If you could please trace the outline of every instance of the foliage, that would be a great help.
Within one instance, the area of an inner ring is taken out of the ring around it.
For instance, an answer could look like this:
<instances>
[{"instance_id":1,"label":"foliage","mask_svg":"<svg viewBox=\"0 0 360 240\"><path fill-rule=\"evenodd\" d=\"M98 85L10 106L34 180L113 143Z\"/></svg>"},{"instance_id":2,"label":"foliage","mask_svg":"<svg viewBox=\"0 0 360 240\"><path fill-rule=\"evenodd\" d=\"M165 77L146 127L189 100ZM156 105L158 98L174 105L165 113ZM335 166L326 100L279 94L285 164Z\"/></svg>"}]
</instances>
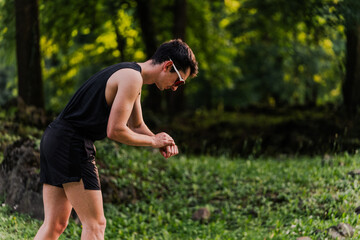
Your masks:
<instances>
[{"instance_id":1,"label":"foliage","mask_svg":"<svg viewBox=\"0 0 360 240\"><path fill-rule=\"evenodd\" d=\"M330 101L340 101L340 82L344 75L340 67L344 59L344 37L343 28L339 22L331 21L334 16L330 13L335 7L327 1L293 1L274 0L270 1L242 1L237 8L231 10L231 15L234 20L229 23L227 27L232 33L232 38L239 52L235 61L241 67L242 75L237 79L234 90L227 101L229 106L235 98L240 106L246 101L252 103L261 103L276 106L280 105L297 104L313 105Z\"/></svg>"},{"instance_id":2,"label":"foliage","mask_svg":"<svg viewBox=\"0 0 360 240\"><path fill-rule=\"evenodd\" d=\"M36 140L38 147L40 142L40 138L43 132L44 131L35 126L25 122L22 122L19 117L19 113L18 108L14 107L10 107L9 109L0 111L0 165L3 160L5 150L7 146L13 143L21 138L30 138Z\"/></svg>"},{"instance_id":3,"label":"foliage","mask_svg":"<svg viewBox=\"0 0 360 240\"><path fill-rule=\"evenodd\" d=\"M278 158L244 159L206 156L192 157L181 156L166 160L147 149L125 147L109 141L96 143L99 161L106 165L100 167L100 174L115 177L117 185L120 189L132 184L139 194L135 202L117 205L105 204L105 213L107 220L106 239L266 239L290 239L302 236L308 236L318 239L326 239L326 229L341 222L348 223L355 227L358 223L358 217L354 211L358 205L359 177L353 177L347 173L359 168L359 154L351 155L346 154L312 158L306 157L296 158L286 157ZM4 204L0 209L0 235L10 239L32 239L41 222L13 212ZM203 222L198 222L191 219L192 213L200 207L207 207L211 212L210 220ZM81 227L72 220L61 239L79 239ZM357 226L354 239L359 237Z\"/></svg>"},{"instance_id":4,"label":"foliage","mask_svg":"<svg viewBox=\"0 0 360 240\"><path fill-rule=\"evenodd\" d=\"M223 101L218 95L226 89L232 88L235 80L240 73L239 67L234 61L238 51L232 40L229 32L225 29L221 23L227 18L225 6L219 1L204 1L189 1L189 12L193 13L189 18L187 33L187 40L194 51L197 57L199 64L199 72L198 77L190 82L186 87L186 92L189 96L188 104L194 108L204 107L211 108L218 106Z\"/></svg>"},{"instance_id":5,"label":"foliage","mask_svg":"<svg viewBox=\"0 0 360 240\"><path fill-rule=\"evenodd\" d=\"M82 2L57 0L59 1L44 1L40 6L41 29L43 33L41 40L41 45L44 57L45 93L49 104L48 108L58 113L65 105L75 90L93 74L103 68L121 61L138 61L144 59L139 36L139 27L134 24L133 9L134 7L132 1L92 1ZM66 8L59 8L58 5L66 5ZM73 13L78 11L82 9L79 15ZM123 45L121 49L120 43Z\"/></svg>"},{"instance_id":6,"label":"foliage","mask_svg":"<svg viewBox=\"0 0 360 240\"><path fill-rule=\"evenodd\" d=\"M15 22L14 17L15 13L13 8L14 2L13 0L6 1L0 0L0 26L5 26L0 28L0 92L0 105L4 104L15 95L17 94L17 90L15 81L16 77L16 73L15 44L14 37L15 39Z\"/></svg>"},{"instance_id":7,"label":"foliage","mask_svg":"<svg viewBox=\"0 0 360 240\"><path fill-rule=\"evenodd\" d=\"M161 122L162 118L152 118L144 120L155 125L150 127L156 132L165 131L173 137L182 151L188 154L207 154L215 156L221 155L238 156L246 157L250 155L257 156L275 156L279 154L314 155L329 153L337 153L347 151L351 153L360 148L360 142L359 138L360 130L357 123L359 117L349 120L343 110L333 105L323 105L325 106L312 108L299 106L287 107L282 108L278 107L271 108L254 106L246 108L241 108L237 111L227 111L221 108L211 110L199 109L193 113L189 112L177 115L176 119L168 123Z\"/></svg>"},{"instance_id":8,"label":"foliage","mask_svg":"<svg viewBox=\"0 0 360 240\"><path fill-rule=\"evenodd\" d=\"M246 0L202 1L187 0L187 17L186 40L196 53L200 68L199 77L186 86L185 94L188 108L193 110L204 107L212 109L219 107L235 109L253 104L265 104L271 106L302 104L320 105L330 102L341 103L341 86L345 71L344 63L345 55L345 27L360 18L357 9L358 1L350 0L312 0L306 1L262 0L250 1ZM47 109L56 112L60 111L77 88L94 73L104 67L120 61L145 61L144 45L139 20L135 13L136 9L136 1L124 0L120 1L108 0L79 2L75 1L55 0L39 2L40 14L41 46L43 58L43 69ZM1 93L0 103L4 103L12 96L16 95L16 87L13 1L1 1L0 2L0 24L6 26L0 32L0 89ZM157 8L152 9L152 20L157 33L155 37L158 44L172 37L173 21L172 1L156 1Z\"/></svg>"}]
</instances>

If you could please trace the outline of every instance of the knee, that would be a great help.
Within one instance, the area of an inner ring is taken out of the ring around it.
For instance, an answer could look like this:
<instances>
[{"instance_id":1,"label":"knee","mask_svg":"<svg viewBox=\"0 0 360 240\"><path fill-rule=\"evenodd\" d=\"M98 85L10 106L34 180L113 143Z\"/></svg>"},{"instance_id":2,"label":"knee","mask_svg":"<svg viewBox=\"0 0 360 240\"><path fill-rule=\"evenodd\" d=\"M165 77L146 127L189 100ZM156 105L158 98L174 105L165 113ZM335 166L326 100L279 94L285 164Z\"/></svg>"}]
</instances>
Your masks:
<instances>
[{"instance_id":1,"label":"knee","mask_svg":"<svg viewBox=\"0 0 360 240\"><path fill-rule=\"evenodd\" d=\"M66 228L68 224L68 220L60 221L62 220L58 220L56 221L45 221L42 227L46 233L46 234L50 236L51 234L55 238L59 236L63 233Z\"/></svg>"},{"instance_id":2,"label":"knee","mask_svg":"<svg viewBox=\"0 0 360 240\"><path fill-rule=\"evenodd\" d=\"M58 221L53 224L53 229L55 233L59 234L59 235L63 233L66 228L68 224L68 220L64 221Z\"/></svg>"},{"instance_id":3,"label":"knee","mask_svg":"<svg viewBox=\"0 0 360 240\"><path fill-rule=\"evenodd\" d=\"M106 221L105 217L101 217L101 218L96 219L84 222L83 225L83 227L92 232L97 233L104 233L105 231L106 225Z\"/></svg>"}]
</instances>

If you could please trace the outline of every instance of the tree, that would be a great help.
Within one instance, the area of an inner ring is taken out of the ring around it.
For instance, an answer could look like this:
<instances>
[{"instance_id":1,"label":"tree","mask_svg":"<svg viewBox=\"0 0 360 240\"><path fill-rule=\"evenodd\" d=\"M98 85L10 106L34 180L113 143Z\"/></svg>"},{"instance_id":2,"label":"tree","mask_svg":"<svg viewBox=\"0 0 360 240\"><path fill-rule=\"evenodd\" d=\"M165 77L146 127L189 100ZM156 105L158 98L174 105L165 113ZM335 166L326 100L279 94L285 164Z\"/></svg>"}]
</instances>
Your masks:
<instances>
[{"instance_id":1,"label":"tree","mask_svg":"<svg viewBox=\"0 0 360 240\"><path fill-rule=\"evenodd\" d=\"M186 32L187 12L187 0L175 0L174 7L173 5L174 19L173 34L175 39L179 38L185 41ZM185 108L185 96L184 92L187 86L185 85L177 89L178 90L174 92L166 92L167 113L169 113L171 117L176 113L183 112Z\"/></svg>"},{"instance_id":2,"label":"tree","mask_svg":"<svg viewBox=\"0 0 360 240\"><path fill-rule=\"evenodd\" d=\"M51 1L42 1L40 7L40 15L42 35L41 41L42 45L42 52L45 64L43 69L46 104L47 108L55 112L61 111L76 89L92 75L103 68L120 61L142 61L145 57L143 50L143 45L139 33L140 29L135 20L134 14L136 5L135 1L125 0L97 0L79 1L53 0ZM66 8L60 7L66 5ZM73 14L79 12L82 14Z\"/></svg>"},{"instance_id":3,"label":"tree","mask_svg":"<svg viewBox=\"0 0 360 240\"><path fill-rule=\"evenodd\" d=\"M200 108L214 109L223 106L225 97L230 95L224 93L227 89L232 89L235 81L240 77L240 70L235 60L237 54L239 49L235 45L228 30L226 29L227 23L232 21L225 6L224 1L213 1L201 0L193 1L187 0L187 11L192 15L187 19L186 36L186 40L194 51L199 65L199 73L196 79L192 80L186 87L186 93L187 107L192 110ZM232 105L237 102L232 101Z\"/></svg>"},{"instance_id":4,"label":"tree","mask_svg":"<svg viewBox=\"0 0 360 240\"><path fill-rule=\"evenodd\" d=\"M346 74L343 85L343 94L344 104L347 110L348 114L353 115L359 110L360 104L360 93L359 95L360 87L360 13L360 2L356 0L345 0L342 7L343 13L345 20L345 30L347 42L346 43Z\"/></svg>"},{"instance_id":5,"label":"tree","mask_svg":"<svg viewBox=\"0 0 360 240\"><path fill-rule=\"evenodd\" d=\"M157 48L158 44L156 40L156 32L151 10L152 10L152 6L151 1L145 0L136 0L137 4L137 15L140 22L142 32L142 36L145 46L145 52L148 59L154 54ZM148 109L154 112L161 112L161 108L162 96L155 85L148 85L148 95L144 102L144 106Z\"/></svg>"},{"instance_id":6,"label":"tree","mask_svg":"<svg viewBox=\"0 0 360 240\"><path fill-rule=\"evenodd\" d=\"M15 80L17 75L16 70L16 46L14 38L15 34L15 13L14 0L9 0L7 1L0 1L0 26L2 26L0 32L0 105L6 104L9 100L13 98L17 88L17 84Z\"/></svg>"},{"instance_id":7,"label":"tree","mask_svg":"<svg viewBox=\"0 0 360 240\"><path fill-rule=\"evenodd\" d=\"M186 23L187 15L186 17L187 1L185 0L175 0L173 5L170 5L166 2L161 2L157 1L158 5L157 9L154 9L151 1L141 0L137 0L137 14L142 31L142 36L145 46L145 51L148 58L150 58L161 42L156 40L159 35L167 41L170 38L163 37L168 35L174 38L179 38L185 41L186 29ZM145 107L154 112L165 112L166 114L171 116L180 111L183 111L185 107L185 96L184 92L185 86L180 87L176 92L172 92L168 91L163 94L161 94L155 85L150 85L148 88L148 95L145 100L144 105ZM169 25L165 24L167 18L171 18L173 19ZM165 29L165 31L161 31L158 29ZM155 11L160 9L164 11Z\"/></svg>"},{"instance_id":8,"label":"tree","mask_svg":"<svg viewBox=\"0 0 360 240\"><path fill-rule=\"evenodd\" d=\"M39 40L40 38L39 30L38 7L38 1L36 0L28 1L30 0L15 0L16 30L16 50L17 56L18 78L18 89L19 97L21 97L27 105L33 105L40 108L44 108L44 100L41 69L41 61Z\"/></svg>"},{"instance_id":9,"label":"tree","mask_svg":"<svg viewBox=\"0 0 360 240\"><path fill-rule=\"evenodd\" d=\"M238 48L238 52L235 62L240 67L242 75L234 86L239 96L245 96L234 102L241 102L244 98L255 104L265 104L273 106L300 104L314 106L322 99L328 96L330 91L337 92L339 80L342 76L337 61L341 56L335 46L339 40L338 28L338 23L332 26L334 16L333 12L337 1L319 0L310 0L306 1L298 0L289 1L283 0L244 0L242 1L231 1L238 3L232 12L232 19L228 27ZM237 99L232 98L230 103Z\"/></svg>"}]
</instances>

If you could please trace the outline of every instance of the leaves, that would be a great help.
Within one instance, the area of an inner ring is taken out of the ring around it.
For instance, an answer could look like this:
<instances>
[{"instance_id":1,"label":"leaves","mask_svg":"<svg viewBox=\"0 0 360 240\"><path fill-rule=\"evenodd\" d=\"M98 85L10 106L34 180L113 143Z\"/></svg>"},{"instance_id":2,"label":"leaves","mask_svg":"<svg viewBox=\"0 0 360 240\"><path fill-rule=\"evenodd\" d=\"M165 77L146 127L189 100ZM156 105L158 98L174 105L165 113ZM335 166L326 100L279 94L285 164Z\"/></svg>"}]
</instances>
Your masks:
<instances>
[{"instance_id":1,"label":"leaves","mask_svg":"<svg viewBox=\"0 0 360 240\"><path fill-rule=\"evenodd\" d=\"M130 203L112 204L106 203L104 207L107 220L105 238L114 239L236 239L262 239L266 238L283 239L296 238L300 236L310 236L317 239L327 239L326 229L344 222L353 226L358 224L358 217L354 210L359 206L358 196L359 180L357 175L349 175L348 172L359 168L359 156L346 154L322 157L297 157L246 159L208 156L188 157L180 156L166 161L157 153L145 148L128 147L105 141L97 144L100 175L115 176L116 183L120 189L132 184L141 193L136 202ZM19 238L32 239L41 223L26 216L10 212L9 206L3 205L0 209L0 235L15 239ZM82 228L71 220L61 239L78 239ZM191 219L195 210L207 208L212 213L206 222L198 222ZM355 232L354 239L360 236Z\"/></svg>"},{"instance_id":2,"label":"leaves","mask_svg":"<svg viewBox=\"0 0 360 240\"><path fill-rule=\"evenodd\" d=\"M200 70L197 79L186 86L185 95L188 109L224 107L235 109L252 104L275 106L301 104L321 104L341 101L341 85L345 72L344 64L345 54L345 26L349 26L359 18L357 0L313 0L309 1L259 0L196 1L187 0L187 18L186 41L193 49L198 59ZM56 112L60 111L74 91L95 72L119 61L145 61L145 49L138 17L135 13L137 1L119 1L109 0L80 2L64 0L39 1L41 34L41 46L44 62L43 67L47 108ZM8 71L8 66L14 65L15 60L14 35L14 14L11 1L1 1L1 24L7 26L0 31L0 54L6 61L0 62L0 72L6 73L4 82L12 82L11 86L15 85L15 76ZM173 31L173 2L157 1L151 15L157 44L170 39ZM2 96L15 94L9 86L1 90L8 93Z\"/></svg>"}]
</instances>

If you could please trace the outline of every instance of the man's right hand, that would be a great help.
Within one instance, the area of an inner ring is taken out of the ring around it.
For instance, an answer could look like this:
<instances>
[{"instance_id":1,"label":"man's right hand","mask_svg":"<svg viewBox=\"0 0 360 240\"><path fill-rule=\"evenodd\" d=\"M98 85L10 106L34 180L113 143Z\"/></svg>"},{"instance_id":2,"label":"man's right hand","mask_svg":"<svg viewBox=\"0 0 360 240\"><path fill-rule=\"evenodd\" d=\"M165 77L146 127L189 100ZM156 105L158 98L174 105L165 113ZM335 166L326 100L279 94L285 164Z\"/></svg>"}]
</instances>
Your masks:
<instances>
[{"instance_id":1,"label":"man's right hand","mask_svg":"<svg viewBox=\"0 0 360 240\"><path fill-rule=\"evenodd\" d=\"M152 147L155 148L161 148L170 145L175 145L175 143L172 137L166 133L164 131L153 136L153 143Z\"/></svg>"}]
</instances>

